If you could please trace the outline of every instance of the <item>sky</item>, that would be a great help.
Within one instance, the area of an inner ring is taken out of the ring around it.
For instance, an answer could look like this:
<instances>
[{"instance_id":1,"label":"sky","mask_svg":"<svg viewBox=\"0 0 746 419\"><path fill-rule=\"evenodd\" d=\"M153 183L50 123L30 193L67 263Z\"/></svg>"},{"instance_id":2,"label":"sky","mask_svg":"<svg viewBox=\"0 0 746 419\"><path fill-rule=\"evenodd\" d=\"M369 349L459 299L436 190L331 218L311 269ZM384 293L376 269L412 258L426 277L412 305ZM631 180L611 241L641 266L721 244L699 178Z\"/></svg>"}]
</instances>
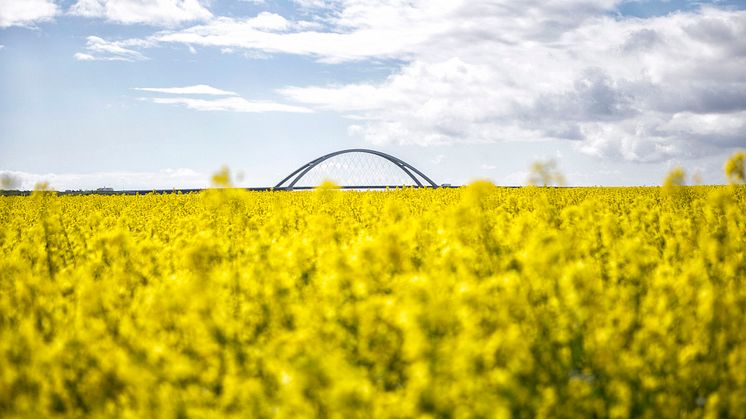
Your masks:
<instances>
[{"instance_id":1,"label":"sky","mask_svg":"<svg viewBox=\"0 0 746 419\"><path fill-rule=\"evenodd\" d=\"M715 1L653 0L230 0L0 0L0 174L13 177L22 190L45 180L58 190L109 187L117 189L193 188L209 186L210 175L225 165L238 175L237 186L271 186L305 162L338 149L369 148L389 153L415 166L438 183L462 184L485 178L499 185L525 185L531 162L554 160L570 185L659 185L673 167L684 167L690 183L725 184L722 167L729 154L746 148L746 0Z\"/></svg>"}]
</instances>

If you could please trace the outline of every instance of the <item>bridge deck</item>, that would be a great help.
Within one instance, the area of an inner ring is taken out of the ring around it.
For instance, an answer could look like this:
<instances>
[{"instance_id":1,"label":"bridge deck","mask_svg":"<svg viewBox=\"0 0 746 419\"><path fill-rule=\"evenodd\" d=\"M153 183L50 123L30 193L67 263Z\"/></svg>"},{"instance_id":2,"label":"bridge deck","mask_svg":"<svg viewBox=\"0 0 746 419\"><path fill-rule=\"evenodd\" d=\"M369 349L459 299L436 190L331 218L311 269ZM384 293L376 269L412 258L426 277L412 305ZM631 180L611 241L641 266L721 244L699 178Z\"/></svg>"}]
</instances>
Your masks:
<instances>
[{"instance_id":1,"label":"bridge deck","mask_svg":"<svg viewBox=\"0 0 746 419\"><path fill-rule=\"evenodd\" d=\"M60 195L134 195L157 194L184 194L201 192L209 189L190 188L192 189L174 189L130 190L98 191L93 190L87 191L53 191ZM400 185L395 186L385 185L361 185L359 186L340 186L339 189L352 190L374 190L399 189L403 188L412 189L436 189L431 186L407 186L403 187ZM316 189L314 187L300 186L298 187L258 187L236 188L226 188L229 189L240 189L248 191L261 191L265 192L276 191L304 191ZM0 192L0 196L27 196L33 193L33 191L24 191L6 190ZM460 186L445 185L438 188L456 188Z\"/></svg>"}]
</instances>

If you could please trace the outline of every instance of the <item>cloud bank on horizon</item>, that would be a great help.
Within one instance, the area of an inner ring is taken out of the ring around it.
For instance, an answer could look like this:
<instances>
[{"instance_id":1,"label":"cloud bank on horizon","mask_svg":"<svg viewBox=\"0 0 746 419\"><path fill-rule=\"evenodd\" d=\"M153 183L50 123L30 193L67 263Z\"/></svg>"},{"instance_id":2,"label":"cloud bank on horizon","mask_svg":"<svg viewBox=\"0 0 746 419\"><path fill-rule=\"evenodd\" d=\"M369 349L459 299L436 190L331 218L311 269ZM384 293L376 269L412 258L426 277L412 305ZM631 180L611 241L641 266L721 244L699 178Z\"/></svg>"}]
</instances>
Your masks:
<instances>
[{"instance_id":1,"label":"cloud bank on horizon","mask_svg":"<svg viewBox=\"0 0 746 419\"><path fill-rule=\"evenodd\" d=\"M635 162L660 162L709 156L746 146L746 11L727 3L689 4L673 12L646 17L622 14L619 8L628 2L616 0L492 1L419 0L294 0L291 8L272 8L273 0L248 2L268 9L251 15L219 14L214 1L186 0L78 0L67 5L50 0L0 0L0 27L23 26L43 30L52 19L92 18L110 25L137 25L143 35L122 38L92 32L73 58L82 61L148 61L161 50L181 46L198 55L203 51L266 57L285 55L307 57L324 66L385 62L397 64L385 78L328 84L292 84L274 88L284 103L247 100L217 85L130 87L142 93L168 95L143 98L150 103L185 106L189 109L234 112L332 112L346 117L348 134L374 145L432 145L559 140L569 142L577 152L604 160Z\"/></svg>"}]
</instances>

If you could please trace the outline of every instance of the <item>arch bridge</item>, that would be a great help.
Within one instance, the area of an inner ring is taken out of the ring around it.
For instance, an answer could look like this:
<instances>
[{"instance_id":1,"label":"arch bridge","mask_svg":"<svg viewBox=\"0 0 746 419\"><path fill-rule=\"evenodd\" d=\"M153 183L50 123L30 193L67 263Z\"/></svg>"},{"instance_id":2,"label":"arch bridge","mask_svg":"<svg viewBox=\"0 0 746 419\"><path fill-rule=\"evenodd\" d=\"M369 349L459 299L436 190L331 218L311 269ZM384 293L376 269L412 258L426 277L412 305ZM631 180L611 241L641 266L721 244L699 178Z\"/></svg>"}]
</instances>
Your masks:
<instances>
[{"instance_id":1,"label":"arch bridge","mask_svg":"<svg viewBox=\"0 0 746 419\"><path fill-rule=\"evenodd\" d=\"M415 167L397 157L375 150L357 148L342 150L327 154L311 161L298 168L273 187L250 187L241 189L256 191L278 190L283 191L313 189L326 180L334 181L344 189L390 189L402 187L425 188L447 188L454 187L449 184L439 185ZM196 193L204 189L172 189L150 189L69 191L59 192L63 195L143 195L149 194ZM0 195L30 195L31 191L0 191Z\"/></svg>"},{"instance_id":2,"label":"arch bridge","mask_svg":"<svg viewBox=\"0 0 746 419\"><path fill-rule=\"evenodd\" d=\"M350 189L378 189L395 188L404 186L418 188L439 188L438 184L412 165L394 156L375 150L358 148L337 151L319 157L299 167L274 186L275 190L313 189L326 179L339 184L341 188Z\"/></svg>"}]
</instances>

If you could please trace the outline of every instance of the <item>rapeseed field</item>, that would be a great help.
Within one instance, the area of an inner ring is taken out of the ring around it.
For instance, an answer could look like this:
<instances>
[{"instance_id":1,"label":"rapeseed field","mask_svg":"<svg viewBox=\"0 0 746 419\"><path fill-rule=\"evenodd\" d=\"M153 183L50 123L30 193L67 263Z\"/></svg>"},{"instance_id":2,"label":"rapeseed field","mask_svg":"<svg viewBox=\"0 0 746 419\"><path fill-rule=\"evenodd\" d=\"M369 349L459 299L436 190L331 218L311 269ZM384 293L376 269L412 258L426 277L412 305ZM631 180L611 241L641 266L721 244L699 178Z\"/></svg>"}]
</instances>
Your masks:
<instances>
[{"instance_id":1,"label":"rapeseed field","mask_svg":"<svg viewBox=\"0 0 746 419\"><path fill-rule=\"evenodd\" d=\"M0 197L0 417L46 417L203 418L212 417L431 417L436 418L499 417L744 417L746 400L746 186L683 186L671 180L662 188L500 188L483 181L458 189L345 192L326 187L310 192L250 192L224 188L183 195L105 196L61 196L41 190L28 197Z\"/></svg>"}]
</instances>

